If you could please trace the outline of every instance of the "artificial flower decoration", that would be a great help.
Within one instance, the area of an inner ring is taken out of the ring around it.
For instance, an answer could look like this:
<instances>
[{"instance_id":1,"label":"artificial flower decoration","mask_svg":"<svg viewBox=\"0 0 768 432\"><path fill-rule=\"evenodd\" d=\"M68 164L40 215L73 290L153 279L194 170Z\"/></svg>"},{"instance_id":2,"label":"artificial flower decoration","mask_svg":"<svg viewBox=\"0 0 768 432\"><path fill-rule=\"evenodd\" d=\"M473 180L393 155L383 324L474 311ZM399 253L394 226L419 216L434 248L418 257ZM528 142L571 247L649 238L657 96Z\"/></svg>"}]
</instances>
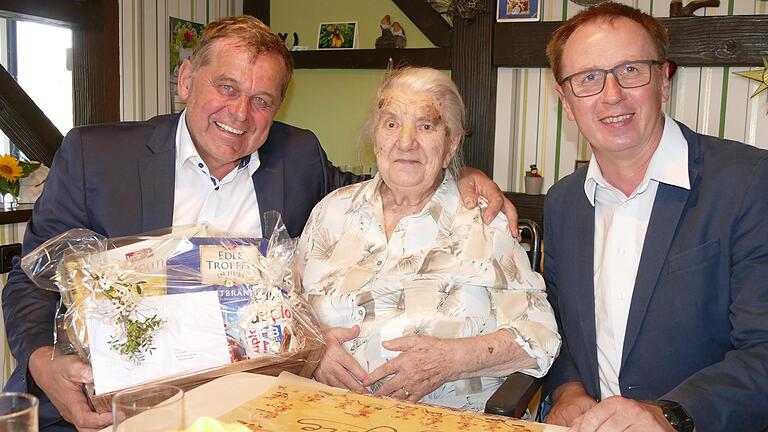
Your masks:
<instances>
[{"instance_id":1,"label":"artificial flower decoration","mask_svg":"<svg viewBox=\"0 0 768 432\"><path fill-rule=\"evenodd\" d=\"M752 95L752 98L768 88L768 57L763 57L764 66L762 70L757 70L745 72L734 72L738 75L760 82L760 84L756 90ZM768 111L768 105L767 107L767 113Z\"/></svg>"},{"instance_id":2,"label":"artificial flower decoration","mask_svg":"<svg viewBox=\"0 0 768 432\"><path fill-rule=\"evenodd\" d=\"M41 164L38 162L31 162L20 160L13 156L6 154L0 158L0 193L4 195L9 192L14 198L18 198L20 190L20 184L19 180L26 177L39 168Z\"/></svg>"}]
</instances>

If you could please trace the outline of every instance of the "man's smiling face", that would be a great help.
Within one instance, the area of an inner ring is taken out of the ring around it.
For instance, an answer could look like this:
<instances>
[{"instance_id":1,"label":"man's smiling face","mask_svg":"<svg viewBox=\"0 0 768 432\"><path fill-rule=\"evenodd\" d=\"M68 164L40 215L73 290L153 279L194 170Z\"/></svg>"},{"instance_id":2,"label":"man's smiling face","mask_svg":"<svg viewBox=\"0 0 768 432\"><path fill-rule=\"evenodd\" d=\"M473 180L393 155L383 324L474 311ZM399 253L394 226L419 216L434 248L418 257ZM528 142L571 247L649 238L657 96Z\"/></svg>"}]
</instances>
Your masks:
<instances>
[{"instance_id":1,"label":"man's smiling face","mask_svg":"<svg viewBox=\"0 0 768 432\"><path fill-rule=\"evenodd\" d=\"M267 53L255 57L246 49L239 47L233 39L216 40L208 63L194 70L189 60L185 60L179 72L178 94L187 102L186 113L186 123L197 151L208 166L210 173L220 179L234 168L242 157L252 153L262 146L266 140L275 115L280 107L284 80L287 72L283 61L278 55Z\"/></svg>"}]
</instances>

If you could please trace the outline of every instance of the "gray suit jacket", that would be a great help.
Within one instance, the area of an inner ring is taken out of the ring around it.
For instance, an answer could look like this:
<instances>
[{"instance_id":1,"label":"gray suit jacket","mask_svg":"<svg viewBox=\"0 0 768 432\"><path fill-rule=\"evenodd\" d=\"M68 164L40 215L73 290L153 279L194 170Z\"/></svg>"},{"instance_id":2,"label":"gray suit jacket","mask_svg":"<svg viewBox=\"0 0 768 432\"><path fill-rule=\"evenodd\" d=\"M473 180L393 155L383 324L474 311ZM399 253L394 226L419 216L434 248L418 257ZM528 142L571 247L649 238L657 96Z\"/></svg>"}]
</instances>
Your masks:
<instances>
[{"instance_id":1,"label":"gray suit jacket","mask_svg":"<svg viewBox=\"0 0 768 432\"><path fill-rule=\"evenodd\" d=\"M109 237L125 236L171 226L173 217L175 169L175 137L179 115L157 116L147 122L127 122L80 127L69 131L56 155L42 194L36 204L24 236L23 255L28 253L46 240L72 228L87 228ZM252 177L261 213L271 210L279 211L291 236L299 236L314 205L328 193L341 185L352 183L360 179L332 167L313 132L274 122L266 142L259 150L261 165ZM16 391L31 391L41 396L40 415L40 429L61 421L58 413L37 388L28 386L27 365L30 354L39 347L53 344L53 322L59 294L36 287L21 270L17 260L2 293L3 310L8 341L18 365L5 389ZM260 217L256 215L242 215L246 217Z\"/></svg>"},{"instance_id":2,"label":"gray suit jacket","mask_svg":"<svg viewBox=\"0 0 768 432\"><path fill-rule=\"evenodd\" d=\"M698 431L762 430L768 427L768 218L768 152L738 143L701 135L679 124L688 143L691 191L660 183L652 211L639 266L627 324L619 381L623 396L641 400L667 399L679 402L693 418ZM545 206L545 280L563 337L563 349L545 381L545 393L568 381L580 381L591 396L600 398L597 360L593 276L594 230L594 210L584 194L585 168L559 181L548 193Z\"/></svg>"}]
</instances>

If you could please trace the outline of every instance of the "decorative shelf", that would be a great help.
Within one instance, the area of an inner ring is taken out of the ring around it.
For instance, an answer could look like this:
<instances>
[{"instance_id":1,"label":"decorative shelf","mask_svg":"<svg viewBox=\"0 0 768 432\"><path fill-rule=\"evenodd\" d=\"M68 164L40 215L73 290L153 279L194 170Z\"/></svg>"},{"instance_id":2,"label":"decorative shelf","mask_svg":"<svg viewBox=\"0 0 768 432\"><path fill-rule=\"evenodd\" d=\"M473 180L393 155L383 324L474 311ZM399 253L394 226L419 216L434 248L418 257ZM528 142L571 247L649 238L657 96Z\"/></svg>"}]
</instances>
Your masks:
<instances>
[{"instance_id":1,"label":"decorative shelf","mask_svg":"<svg viewBox=\"0 0 768 432\"><path fill-rule=\"evenodd\" d=\"M31 218L32 214L33 204L22 204L17 207L12 209L6 209L0 204L0 225L19 223L25 223Z\"/></svg>"},{"instance_id":2,"label":"decorative shelf","mask_svg":"<svg viewBox=\"0 0 768 432\"><path fill-rule=\"evenodd\" d=\"M762 57L768 55L768 15L739 15L737 16L723 16L668 18L659 19L668 27L670 39L670 49L669 58L679 66L763 66ZM494 43L493 62L494 66L513 67L548 67L545 52L545 47L554 30L563 23L559 22L512 23L497 23L494 28Z\"/></svg>"},{"instance_id":3,"label":"decorative shelf","mask_svg":"<svg viewBox=\"0 0 768 432\"><path fill-rule=\"evenodd\" d=\"M440 69L451 69L451 48L441 48L415 48L397 49L393 48L377 49L329 50L293 51L292 53L296 69L386 69L391 57L395 66L425 66Z\"/></svg>"}]
</instances>

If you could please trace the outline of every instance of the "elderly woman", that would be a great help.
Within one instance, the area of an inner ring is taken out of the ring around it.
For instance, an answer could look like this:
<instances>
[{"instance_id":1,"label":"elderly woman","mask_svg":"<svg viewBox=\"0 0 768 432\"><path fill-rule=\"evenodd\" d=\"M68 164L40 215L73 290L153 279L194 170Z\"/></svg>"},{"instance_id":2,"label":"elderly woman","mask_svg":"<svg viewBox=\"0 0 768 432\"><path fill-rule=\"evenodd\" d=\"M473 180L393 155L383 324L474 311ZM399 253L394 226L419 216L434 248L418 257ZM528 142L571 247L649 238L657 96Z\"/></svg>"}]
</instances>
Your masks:
<instances>
[{"instance_id":1,"label":"elderly woman","mask_svg":"<svg viewBox=\"0 0 768 432\"><path fill-rule=\"evenodd\" d=\"M379 174L371 180L334 191L316 206L302 234L299 249L299 265L305 294L324 329L327 349L314 377L323 383L356 391L479 411L508 374L519 371L538 377L545 375L558 351L561 342L541 277L531 269L525 252L509 231L506 218L501 214L488 226L481 221L481 209L467 210L461 205L455 179L459 152L464 136L464 106L455 84L443 73L428 68L407 68L389 75L378 91L370 125Z\"/></svg>"}]
</instances>

